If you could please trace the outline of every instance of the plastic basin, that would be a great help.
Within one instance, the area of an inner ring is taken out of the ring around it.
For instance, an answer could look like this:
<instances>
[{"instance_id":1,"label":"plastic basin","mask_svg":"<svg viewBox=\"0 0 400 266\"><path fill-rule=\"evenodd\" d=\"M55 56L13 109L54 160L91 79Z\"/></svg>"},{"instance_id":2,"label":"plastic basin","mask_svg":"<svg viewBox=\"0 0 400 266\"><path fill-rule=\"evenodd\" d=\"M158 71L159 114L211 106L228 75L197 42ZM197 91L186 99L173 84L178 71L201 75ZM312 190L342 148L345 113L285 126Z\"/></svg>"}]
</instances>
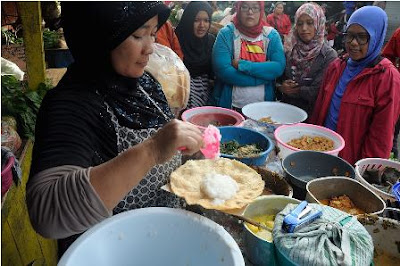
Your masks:
<instances>
[{"instance_id":1,"label":"plastic basin","mask_svg":"<svg viewBox=\"0 0 400 266\"><path fill-rule=\"evenodd\" d=\"M266 128L267 128L268 136L274 140L274 132L279 126L284 125L289 125L299 123L305 121L307 118L307 113L303 110L293 105L288 104L279 102L255 102L247 105L242 108L242 113L248 118L257 122L257 124ZM275 124L258 121L261 119L266 117L271 117Z\"/></svg>"},{"instance_id":2,"label":"plastic basin","mask_svg":"<svg viewBox=\"0 0 400 266\"><path fill-rule=\"evenodd\" d=\"M204 106L202 107L198 107L187 110L182 113L182 120L194 124L202 130L205 130L206 127L211 124L218 127L223 126L241 126L245 120L243 116L239 113L233 110L225 108L210 106Z\"/></svg>"},{"instance_id":3,"label":"plastic basin","mask_svg":"<svg viewBox=\"0 0 400 266\"><path fill-rule=\"evenodd\" d=\"M301 151L290 154L282 160L282 165L287 177L292 185L294 190L294 197L300 199L304 199L306 195L306 186L309 181L317 178L331 176L344 176L352 178L355 178L355 172L353 167L346 161L338 157L325 153L313 151Z\"/></svg>"},{"instance_id":4,"label":"plastic basin","mask_svg":"<svg viewBox=\"0 0 400 266\"><path fill-rule=\"evenodd\" d=\"M320 126L313 125L304 123L299 123L294 125L282 126L277 129L274 134L278 149L280 149L279 156L283 159L290 154L301 150L286 144L294 139L300 138L305 135L313 137L318 136L324 137L330 139L334 142L334 150L323 152L325 153L337 156L344 147L345 143L344 139L337 133L327 128Z\"/></svg>"},{"instance_id":5,"label":"plastic basin","mask_svg":"<svg viewBox=\"0 0 400 266\"><path fill-rule=\"evenodd\" d=\"M248 165L254 165L259 166L264 165L269 154L272 150L274 146L272 142L268 137L261 133L251 129L240 127L234 127L221 127L219 128L221 136L221 143L223 143L235 140L241 145L256 144L260 146L263 151L258 156L252 157L236 157L231 155L225 154L221 154L221 157L238 160Z\"/></svg>"},{"instance_id":6,"label":"plastic basin","mask_svg":"<svg viewBox=\"0 0 400 266\"><path fill-rule=\"evenodd\" d=\"M194 213L183 210L159 207L153 207L128 211L114 216L103 221L87 231L73 243L60 260L58 265L69 265L73 266L88 265L150 265L154 266L177 265L190 265L194 266L215 265L221 265L244 266L244 260L239 248L229 233L221 226L209 219Z\"/></svg>"},{"instance_id":7,"label":"plastic basin","mask_svg":"<svg viewBox=\"0 0 400 266\"><path fill-rule=\"evenodd\" d=\"M363 177L364 172L368 170L378 170L380 175L382 174L387 167L391 167L396 169L400 171L400 162L398 162L386 159L378 158L366 158L356 162L355 167L356 179L360 181L364 185L377 194L385 200L396 201L394 194L385 192L377 188L372 185L366 180Z\"/></svg>"},{"instance_id":8,"label":"plastic basin","mask_svg":"<svg viewBox=\"0 0 400 266\"><path fill-rule=\"evenodd\" d=\"M328 199L339 196L343 195L347 195L355 205L362 210L369 214L379 214L383 212L386 207L385 202L375 193L362 184L355 180L345 177L326 177L313 180L307 183L306 188L307 192L306 199L309 202L313 202L321 204L319 200Z\"/></svg>"},{"instance_id":9,"label":"plastic basin","mask_svg":"<svg viewBox=\"0 0 400 266\"><path fill-rule=\"evenodd\" d=\"M273 243L263 239L254 234L247 226L244 222L244 245L248 259L255 265L281 265L278 263L276 263L275 254L275 247ZM286 196L271 195L267 196L260 196L250 204L247 206L243 214L245 216L251 218L255 216L260 215L276 214L285 208L287 204L292 203L300 203L300 201Z\"/></svg>"}]
</instances>

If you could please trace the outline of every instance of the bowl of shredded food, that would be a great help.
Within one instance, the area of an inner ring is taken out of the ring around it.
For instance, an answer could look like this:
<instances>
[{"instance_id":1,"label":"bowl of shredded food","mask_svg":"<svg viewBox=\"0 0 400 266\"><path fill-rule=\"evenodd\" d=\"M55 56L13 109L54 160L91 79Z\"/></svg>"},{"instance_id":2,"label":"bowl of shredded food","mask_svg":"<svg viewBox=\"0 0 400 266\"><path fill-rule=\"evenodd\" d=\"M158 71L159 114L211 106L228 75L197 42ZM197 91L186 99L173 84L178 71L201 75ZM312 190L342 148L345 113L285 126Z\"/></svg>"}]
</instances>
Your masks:
<instances>
[{"instance_id":1,"label":"bowl of shredded food","mask_svg":"<svg viewBox=\"0 0 400 266\"><path fill-rule=\"evenodd\" d=\"M221 157L238 160L248 165L258 165L256 166L264 165L269 154L272 150L274 146L272 142L268 137L261 133L247 128L239 127L220 127L221 138L221 142L220 147Z\"/></svg>"},{"instance_id":2,"label":"bowl of shredded food","mask_svg":"<svg viewBox=\"0 0 400 266\"><path fill-rule=\"evenodd\" d=\"M278 149L279 147L279 156L283 159L292 153L304 150L323 152L332 155L337 156L344 147L345 143L344 139L337 133L327 128L310 124L300 123L299 124L283 126L279 127L274 133Z\"/></svg>"},{"instance_id":3,"label":"bowl of shredded food","mask_svg":"<svg viewBox=\"0 0 400 266\"><path fill-rule=\"evenodd\" d=\"M276 129L280 126L285 125L290 125L300 123L307 119L307 113L302 109L292 105L284 103L278 102L266 102L258 102L249 104L243 107L242 111L245 116L250 119L257 122L258 125L266 128L270 138L274 138L273 134Z\"/></svg>"}]
</instances>

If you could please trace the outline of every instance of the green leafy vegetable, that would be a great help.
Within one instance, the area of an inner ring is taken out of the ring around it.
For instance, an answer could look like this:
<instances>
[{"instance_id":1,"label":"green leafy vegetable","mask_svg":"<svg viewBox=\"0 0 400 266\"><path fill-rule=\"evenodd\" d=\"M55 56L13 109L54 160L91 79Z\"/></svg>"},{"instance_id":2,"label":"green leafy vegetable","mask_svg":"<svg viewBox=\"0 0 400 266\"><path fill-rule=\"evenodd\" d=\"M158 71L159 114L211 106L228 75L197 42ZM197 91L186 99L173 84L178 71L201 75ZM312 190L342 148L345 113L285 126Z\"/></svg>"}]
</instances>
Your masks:
<instances>
[{"instance_id":1,"label":"green leafy vegetable","mask_svg":"<svg viewBox=\"0 0 400 266\"><path fill-rule=\"evenodd\" d=\"M49 82L41 83L36 91L31 90L29 89L26 81L20 81L11 75L3 75L1 81L1 103L2 115L9 115L16 118L18 126L18 133L23 137L33 139L35 130L36 118L42 100L48 89L52 87Z\"/></svg>"}]
</instances>

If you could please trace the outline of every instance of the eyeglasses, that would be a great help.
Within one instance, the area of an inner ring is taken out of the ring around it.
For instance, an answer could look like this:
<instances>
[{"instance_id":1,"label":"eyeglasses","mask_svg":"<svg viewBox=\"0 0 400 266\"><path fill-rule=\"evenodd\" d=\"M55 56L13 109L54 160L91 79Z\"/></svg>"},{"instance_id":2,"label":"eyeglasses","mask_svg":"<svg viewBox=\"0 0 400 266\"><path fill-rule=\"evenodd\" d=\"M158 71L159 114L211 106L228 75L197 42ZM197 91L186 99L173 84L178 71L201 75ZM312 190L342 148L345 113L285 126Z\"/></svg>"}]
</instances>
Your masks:
<instances>
[{"instance_id":1,"label":"eyeglasses","mask_svg":"<svg viewBox=\"0 0 400 266\"><path fill-rule=\"evenodd\" d=\"M260 12L260 7L258 6L253 6L251 7L246 5L242 5L240 8L240 10L244 12L248 12L250 9L253 13L257 13Z\"/></svg>"},{"instance_id":2,"label":"eyeglasses","mask_svg":"<svg viewBox=\"0 0 400 266\"><path fill-rule=\"evenodd\" d=\"M368 43L370 38L369 34L365 33L351 34L353 33L343 33L343 41L349 43L351 43L355 38L359 45L364 45Z\"/></svg>"}]
</instances>

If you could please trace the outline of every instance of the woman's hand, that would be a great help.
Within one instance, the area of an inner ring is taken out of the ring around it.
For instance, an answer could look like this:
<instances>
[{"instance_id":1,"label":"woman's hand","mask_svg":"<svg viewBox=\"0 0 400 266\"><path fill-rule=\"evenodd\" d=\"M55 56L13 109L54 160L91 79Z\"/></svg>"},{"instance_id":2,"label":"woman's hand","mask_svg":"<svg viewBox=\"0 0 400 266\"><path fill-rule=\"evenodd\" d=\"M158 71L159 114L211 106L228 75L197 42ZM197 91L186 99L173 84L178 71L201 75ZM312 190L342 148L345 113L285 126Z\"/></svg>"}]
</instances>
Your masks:
<instances>
[{"instance_id":1,"label":"woman's hand","mask_svg":"<svg viewBox=\"0 0 400 266\"><path fill-rule=\"evenodd\" d=\"M163 163L170 159L177 152L178 148L184 147L183 154L187 155L191 155L199 151L203 145L202 132L195 126L189 123L174 119L168 123L162 128L152 137L148 140L152 142L151 148L152 147L153 158L155 159L155 163L158 164Z\"/></svg>"},{"instance_id":2,"label":"woman's hand","mask_svg":"<svg viewBox=\"0 0 400 266\"><path fill-rule=\"evenodd\" d=\"M236 69L238 69L238 66L239 60L235 59L233 59L231 65L232 63L232 66Z\"/></svg>"},{"instance_id":3,"label":"woman's hand","mask_svg":"<svg viewBox=\"0 0 400 266\"><path fill-rule=\"evenodd\" d=\"M283 93L287 95L291 95L296 94L299 92L299 88L298 83L292 80L285 80L279 88L279 90Z\"/></svg>"}]
</instances>

